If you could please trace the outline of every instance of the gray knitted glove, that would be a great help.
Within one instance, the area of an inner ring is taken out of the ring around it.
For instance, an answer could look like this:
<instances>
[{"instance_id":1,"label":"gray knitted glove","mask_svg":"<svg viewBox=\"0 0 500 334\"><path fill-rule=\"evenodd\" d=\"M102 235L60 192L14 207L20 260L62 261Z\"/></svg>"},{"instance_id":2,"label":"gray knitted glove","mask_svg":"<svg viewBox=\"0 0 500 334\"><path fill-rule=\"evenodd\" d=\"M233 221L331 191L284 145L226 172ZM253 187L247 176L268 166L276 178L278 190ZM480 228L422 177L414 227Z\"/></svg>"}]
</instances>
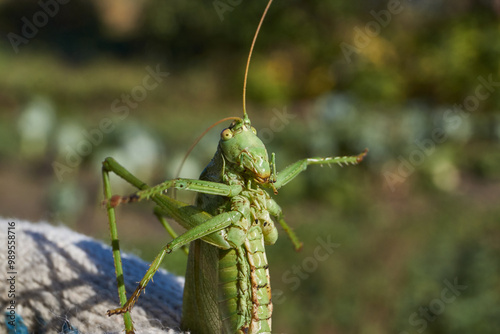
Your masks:
<instances>
[{"instance_id":1,"label":"gray knitted glove","mask_svg":"<svg viewBox=\"0 0 500 334\"><path fill-rule=\"evenodd\" d=\"M64 227L55 227L46 223L31 223L15 219L0 219L0 266L2 274L2 286L8 285L0 294L0 303L2 310L7 310L0 319L0 328L4 327L11 321L8 306L14 302L18 325L15 329L7 325L8 332L28 333L122 333L124 328L122 316L107 317L106 310L119 307L113 259L110 247L89 237L74 232ZM179 333L184 278L175 276L160 268L148 286L147 293L142 295L132 312L136 333ZM130 255L123 255L123 265L128 296L132 292L150 265L135 257ZM14 270L9 270L8 266L7 235L9 222L15 222L15 229L11 229L15 234L15 261Z\"/></svg>"}]
</instances>

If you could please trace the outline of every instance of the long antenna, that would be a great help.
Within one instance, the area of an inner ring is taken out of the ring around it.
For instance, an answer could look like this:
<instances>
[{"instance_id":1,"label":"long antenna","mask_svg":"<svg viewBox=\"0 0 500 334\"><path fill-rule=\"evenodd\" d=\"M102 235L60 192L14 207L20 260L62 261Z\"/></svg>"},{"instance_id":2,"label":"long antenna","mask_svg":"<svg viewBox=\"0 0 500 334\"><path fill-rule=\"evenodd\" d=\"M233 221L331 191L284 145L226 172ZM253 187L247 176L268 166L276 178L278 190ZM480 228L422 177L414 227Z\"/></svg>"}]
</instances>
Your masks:
<instances>
[{"instance_id":1,"label":"long antenna","mask_svg":"<svg viewBox=\"0 0 500 334\"><path fill-rule=\"evenodd\" d=\"M250 61L253 51L256 40L265 17L272 2L272 0L269 1L267 5L262 16L253 39L247 61L244 79L243 94L243 109L244 117L243 121L248 120L248 116L246 112L246 89L248 73ZM227 117L213 124L202 133L195 141L188 150L186 154L182 160L180 165L176 173L175 178L178 178L185 162L187 158L191 152L204 135L211 129L217 125L225 121L230 120L242 120L238 117ZM174 190L174 199L175 197L175 188Z\"/></svg>"},{"instance_id":2,"label":"long antenna","mask_svg":"<svg viewBox=\"0 0 500 334\"><path fill-rule=\"evenodd\" d=\"M266 8L265 9L258 26L252 43L247 61L244 79L243 92L243 114L245 121L246 119L247 121L248 117L246 110L246 91L247 81L249 66L254 46L261 27L263 23L265 17L272 2L272 0L269 0L269 1Z\"/></svg>"}]
</instances>

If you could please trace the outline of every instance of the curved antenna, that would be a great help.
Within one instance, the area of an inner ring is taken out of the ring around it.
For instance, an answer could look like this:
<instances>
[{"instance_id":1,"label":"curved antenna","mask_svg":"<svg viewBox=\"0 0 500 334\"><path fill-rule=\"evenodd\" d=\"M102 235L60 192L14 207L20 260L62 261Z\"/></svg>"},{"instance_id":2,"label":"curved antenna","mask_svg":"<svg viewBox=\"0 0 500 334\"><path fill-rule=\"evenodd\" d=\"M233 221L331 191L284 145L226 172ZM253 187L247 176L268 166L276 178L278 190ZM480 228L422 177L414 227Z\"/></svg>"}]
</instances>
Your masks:
<instances>
[{"instance_id":1,"label":"curved antenna","mask_svg":"<svg viewBox=\"0 0 500 334\"><path fill-rule=\"evenodd\" d=\"M265 17L272 2L272 0L269 1L265 9L258 26L253 39L249 53L246 66L244 78L243 93L243 109L244 117L243 121L248 121L248 115L246 111L246 90L249 66L256 40ZM242 119L238 117L227 117L216 122L206 129L195 141L188 150L181 162L181 163L176 173L175 178L178 178L184 164L191 152L198 143L204 136L210 130L217 125L228 120L236 120L242 121ZM174 190L174 199L175 197L175 188Z\"/></svg>"},{"instance_id":2,"label":"curved antenna","mask_svg":"<svg viewBox=\"0 0 500 334\"><path fill-rule=\"evenodd\" d=\"M191 152L194 148L205 135L214 127L223 122L230 120L240 120L241 122L241 118L237 117L228 117L220 120L216 122L206 129L201 135L197 137L193 144L190 147L182 160L180 165L176 173L175 178L178 178L184 164Z\"/></svg>"},{"instance_id":3,"label":"curved antenna","mask_svg":"<svg viewBox=\"0 0 500 334\"><path fill-rule=\"evenodd\" d=\"M272 0L269 0L269 1L266 8L265 9L258 26L252 43L247 61L244 79L243 92L243 114L245 120L248 120L248 116L246 110L246 91L247 81L249 66L254 46L261 27L263 23L265 17L272 2Z\"/></svg>"}]
</instances>

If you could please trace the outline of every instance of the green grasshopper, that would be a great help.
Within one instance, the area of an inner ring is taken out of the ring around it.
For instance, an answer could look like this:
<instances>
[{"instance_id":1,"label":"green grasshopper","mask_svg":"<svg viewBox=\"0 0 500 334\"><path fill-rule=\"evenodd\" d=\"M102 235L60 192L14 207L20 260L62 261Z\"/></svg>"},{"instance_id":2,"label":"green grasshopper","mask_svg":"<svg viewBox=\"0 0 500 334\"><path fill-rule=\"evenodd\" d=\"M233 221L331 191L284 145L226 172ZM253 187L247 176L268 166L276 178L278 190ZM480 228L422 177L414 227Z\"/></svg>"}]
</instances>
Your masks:
<instances>
[{"instance_id":1,"label":"green grasshopper","mask_svg":"<svg viewBox=\"0 0 500 334\"><path fill-rule=\"evenodd\" d=\"M316 158L308 158L293 163L277 174L274 153L269 157L265 146L252 126L245 107L245 94L248 69L253 48L259 31L272 0L266 7L254 37L247 62L243 93L243 118L231 117L233 123L223 131L214 157L206 167L198 180L178 178L150 187L129 172L112 158L104 159L102 171L105 200L111 233L119 296L122 307L108 311L108 315L123 314L127 334L134 331L130 311L144 289L159 267L165 255L190 243L183 301L181 328L196 333L271 333L271 318L273 307L271 296L269 269L264 246L275 244L278 232L272 217L281 225L298 251L302 245L284 220L282 210L264 188L272 190L274 194L310 165L357 164L363 159L367 151L355 156ZM115 215L115 207L122 203L133 202L149 199L156 203L154 213L173 238L156 257L131 297L127 300L123 278ZM109 178L110 171L140 190L129 196L112 196ZM189 205L166 195L169 188L198 192L195 205ZM174 218L187 231L177 237L164 217Z\"/></svg>"}]
</instances>

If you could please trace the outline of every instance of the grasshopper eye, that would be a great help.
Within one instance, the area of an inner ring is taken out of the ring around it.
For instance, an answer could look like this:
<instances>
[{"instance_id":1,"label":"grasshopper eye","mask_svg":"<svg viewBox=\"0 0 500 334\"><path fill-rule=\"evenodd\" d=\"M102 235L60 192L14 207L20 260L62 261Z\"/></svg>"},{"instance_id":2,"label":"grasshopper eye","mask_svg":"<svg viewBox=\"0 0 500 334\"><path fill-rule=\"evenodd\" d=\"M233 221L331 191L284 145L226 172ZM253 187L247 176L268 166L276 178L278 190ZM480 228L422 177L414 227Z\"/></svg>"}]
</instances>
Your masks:
<instances>
[{"instance_id":1,"label":"grasshopper eye","mask_svg":"<svg viewBox=\"0 0 500 334\"><path fill-rule=\"evenodd\" d=\"M254 134L256 135L257 133L257 131L252 125L251 130L253 133Z\"/></svg>"},{"instance_id":2,"label":"grasshopper eye","mask_svg":"<svg viewBox=\"0 0 500 334\"><path fill-rule=\"evenodd\" d=\"M231 130L230 129L226 129L222 131L221 135L221 139L226 140L228 140L232 138L233 136L233 134Z\"/></svg>"}]
</instances>

